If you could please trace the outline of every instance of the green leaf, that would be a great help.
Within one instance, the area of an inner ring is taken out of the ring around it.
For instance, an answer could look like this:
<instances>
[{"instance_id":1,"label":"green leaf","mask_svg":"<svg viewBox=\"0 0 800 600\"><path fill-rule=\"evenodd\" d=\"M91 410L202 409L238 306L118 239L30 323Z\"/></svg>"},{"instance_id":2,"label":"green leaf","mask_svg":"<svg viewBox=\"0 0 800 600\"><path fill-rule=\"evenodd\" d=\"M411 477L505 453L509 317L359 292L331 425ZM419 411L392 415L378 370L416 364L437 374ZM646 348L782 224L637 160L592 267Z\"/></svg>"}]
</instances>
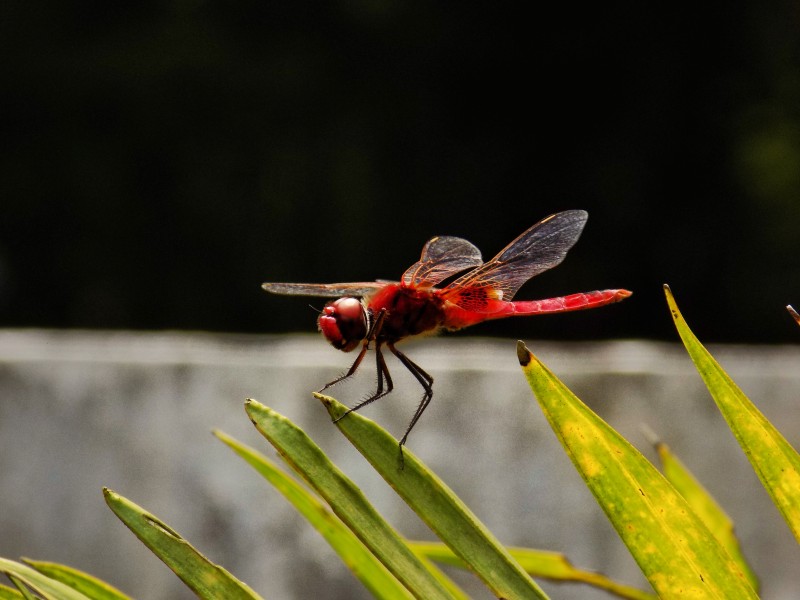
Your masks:
<instances>
[{"instance_id":1,"label":"green leaf","mask_svg":"<svg viewBox=\"0 0 800 600\"><path fill-rule=\"evenodd\" d=\"M23 600L24 596L18 591L14 589L4 585L0 584L0 600Z\"/></svg>"},{"instance_id":2,"label":"green leaf","mask_svg":"<svg viewBox=\"0 0 800 600\"><path fill-rule=\"evenodd\" d=\"M507 547L509 552L531 576L562 582L584 583L602 589L619 597L631 600L658 600L655 595L635 588L618 583L599 573L576 568L570 562L562 553L517 547ZM468 568L463 561L459 558L445 544L434 542L421 542L415 541L409 543L415 552L435 561L463 568Z\"/></svg>"},{"instance_id":3,"label":"green leaf","mask_svg":"<svg viewBox=\"0 0 800 600\"><path fill-rule=\"evenodd\" d=\"M39 600L39 598L33 595L28 586L21 580L17 577L11 574L7 574L9 578L12 582L17 588L19 595L25 600Z\"/></svg>"},{"instance_id":4,"label":"green leaf","mask_svg":"<svg viewBox=\"0 0 800 600\"><path fill-rule=\"evenodd\" d=\"M335 423L348 439L403 499L434 532L447 545L475 572L499 598L547 598L544 593L493 535L450 489L409 450L404 451L404 467L400 469L398 463L398 442L375 423L357 413L351 413ZM332 418L337 419L348 410L333 398L320 394L314 394L326 407Z\"/></svg>"},{"instance_id":5,"label":"green leaf","mask_svg":"<svg viewBox=\"0 0 800 600\"><path fill-rule=\"evenodd\" d=\"M242 599L251 600L260 598L253 590L237 579L222 567L212 563L167 525L131 501L106 488L103 491L107 504L120 520L188 586L197 596L211 600L222 598L233 600Z\"/></svg>"},{"instance_id":6,"label":"green leaf","mask_svg":"<svg viewBox=\"0 0 800 600\"><path fill-rule=\"evenodd\" d=\"M796 451L746 396L696 338L682 316L668 286L664 286L668 304L678 332L690 356L719 409L762 483L798 541L800 541L800 457Z\"/></svg>"},{"instance_id":7,"label":"green leaf","mask_svg":"<svg viewBox=\"0 0 800 600\"><path fill-rule=\"evenodd\" d=\"M662 469L666 477L687 501L692 508L730 555L741 567L751 585L755 591L759 591L759 582L742 553L731 519L711 495L699 482L665 443L657 440L654 445L662 465Z\"/></svg>"},{"instance_id":8,"label":"green leaf","mask_svg":"<svg viewBox=\"0 0 800 600\"><path fill-rule=\"evenodd\" d=\"M24 597L32 596L25 588L25 586L46 600L89 600L87 596L61 582L47 576L24 564L0 558L0 573L6 574L20 589Z\"/></svg>"},{"instance_id":9,"label":"green leaf","mask_svg":"<svg viewBox=\"0 0 800 600\"><path fill-rule=\"evenodd\" d=\"M364 545L344 523L318 500L317 496L299 484L264 455L219 431L214 431L216 436L249 464L268 481L297 509L334 549L348 567L376 598L397 599L414 598L411 594Z\"/></svg>"},{"instance_id":10,"label":"green leaf","mask_svg":"<svg viewBox=\"0 0 800 600\"><path fill-rule=\"evenodd\" d=\"M79 570L61 564L39 561L23 558L24 562L46 576L63 583L95 600L128 600L130 598L109 584Z\"/></svg>"},{"instance_id":11,"label":"green leaf","mask_svg":"<svg viewBox=\"0 0 800 600\"><path fill-rule=\"evenodd\" d=\"M398 533L381 517L359 489L333 464L316 444L301 430L289 420L271 409L253 400L247 400L245 405L247 413L256 427L277 450L284 460L309 483L339 517L386 567L398 579L419 599L452 599L453 597L417 556L410 549Z\"/></svg>"},{"instance_id":12,"label":"green leaf","mask_svg":"<svg viewBox=\"0 0 800 600\"><path fill-rule=\"evenodd\" d=\"M519 341L518 357L526 377L549 423L581 476L658 595L666 598L685 597L712 598L757 598L737 563L730 557L682 497L653 465L626 440L583 403Z\"/></svg>"}]
</instances>

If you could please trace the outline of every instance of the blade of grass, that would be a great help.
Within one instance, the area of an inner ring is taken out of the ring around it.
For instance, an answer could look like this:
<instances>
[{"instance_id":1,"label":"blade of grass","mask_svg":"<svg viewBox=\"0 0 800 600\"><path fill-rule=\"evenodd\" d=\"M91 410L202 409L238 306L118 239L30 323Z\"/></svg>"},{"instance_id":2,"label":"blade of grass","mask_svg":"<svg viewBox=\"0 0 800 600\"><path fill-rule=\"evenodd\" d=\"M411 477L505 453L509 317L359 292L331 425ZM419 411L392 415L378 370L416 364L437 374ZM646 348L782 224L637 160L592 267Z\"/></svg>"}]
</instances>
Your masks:
<instances>
[{"instance_id":1,"label":"blade of grass","mask_svg":"<svg viewBox=\"0 0 800 600\"><path fill-rule=\"evenodd\" d=\"M673 320L684 345L715 402L756 473L797 540L800 542L800 456L781 434L744 394L694 335L680 312L669 287L665 285L664 289Z\"/></svg>"},{"instance_id":2,"label":"blade of grass","mask_svg":"<svg viewBox=\"0 0 800 600\"><path fill-rule=\"evenodd\" d=\"M29 588L23 580L13 575L7 573L7 576L16 587L21 597L25 600L39 600L39 598L34 596L31 592Z\"/></svg>"},{"instance_id":3,"label":"blade of grass","mask_svg":"<svg viewBox=\"0 0 800 600\"><path fill-rule=\"evenodd\" d=\"M493 535L452 491L409 450L404 450L404 468L398 468L398 443L390 434L373 422L357 413L351 413L336 422L337 427L403 499L434 532L444 542L476 573L497 596L503 598L547 598L544 593ZM320 394L313 394L325 405L333 420L338 418L348 410L333 398Z\"/></svg>"},{"instance_id":4,"label":"blade of grass","mask_svg":"<svg viewBox=\"0 0 800 600\"><path fill-rule=\"evenodd\" d=\"M437 566L437 564L427 558L427 557L415 552L413 548L411 548L412 550L419 559L432 573L456 600L470 600L465 592ZM410 543L407 539L405 543L411 547Z\"/></svg>"},{"instance_id":5,"label":"blade of grass","mask_svg":"<svg viewBox=\"0 0 800 600\"><path fill-rule=\"evenodd\" d=\"M621 598L632 600L658 600L655 595L614 581L602 574L577 568L561 553L516 547L507 547L509 552L532 577L541 578L562 582L583 583L602 589ZM409 543L414 551L432 560L462 568L468 568L463 561L452 552L446 545L436 542L421 542L415 541Z\"/></svg>"},{"instance_id":6,"label":"blade of grass","mask_svg":"<svg viewBox=\"0 0 800 600\"><path fill-rule=\"evenodd\" d=\"M364 545L344 523L319 501L317 496L299 484L264 455L232 438L220 431L214 431L214 435L235 452L276 488L309 522L333 548L345 564L376 598L399 599L414 598L411 594Z\"/></svg>"},{"instance_id":7,"label":"blade of grass","mask_svg":"<svg viewBox=\"0 0 800 600\"><path fill-rule=\"evenodd\" d=\"M274 446L285 461L309 483L339 517L386 567L399 580L419 599L453 599L447 590L410 549L398 533L381 517L363 494L328 458L308 436L288 419L254 400L247 400L245 406L248 416L262 435Z\"/></svg>"},{"instance_id":8,"label":"blade of grass","mask_svg":"<svg viewBox=\"0 0 800 600\"><path fill-rule=\"evenodd\" d=\"M681 494L731 556L740 566L754 590L758 593L759 587L758 580L742 553L739 541L735 534L733 523L728 515L705 488L700 483L666 444L659 440L655 440L654 446L661 462L663 472L666 477Z\"/></svg>"},{"instance_id":9,"label":"blade of grass","mask_svg":"<svg viewBox=\"0 0 800 600\"><path fill-rule=\"evenodd\" d=\"M24 596L19 591L4 585L0 584L0 600L23 600Z\"/></svg>"},{"instance_id":10,"label":"blade of grass","mask_svg":"<svg viewBox=\"0 0 800 600\"><path fill-rule=\"evenodd\" d=\"M550 425L581 476L649 581L656 593L663 597L742 598L757 598L741 570L688 505L686 501L651 463L626 440L583 403L519 341L518 357L524 373Z\"/></svg>"},{"instance_id":11,"label":"blade of grass","mask_svg":"<svg viewBox=\"0 0 800 600\"><path fill-rule=\"evenodd\" d=\"M104 487L103 493L107 504L122 522L188 586L200 598L215 600L221 598L233 600L251 600L260 598L253 590L237 579L222 567L212 563L167 525L131 501Z\"/></svg>"},{"instance_id":12,"label":"blade of grass","mask_svg":"<svg viewBox=\"0 0 800 600\"><path fill-rule=\"evenodd\" d=\"M30 597L31 595L28 589L32 590L47 600L89 600L87 596L61 582L47 576L26 565L13 561L0 558L0 573L5 573L20 590L23 596Z\"/></svg>"},{"instance_id":13,"label":"blade of grass","mask_svg":"<svg viewBox=\"0 0 800 600\"><path fill-rule=\"evenodd\" d=\"M78 591L94 600L131 600L127 596L109 584L79 570L60 564L49 562L39 561L23 558L22 560L37 571Z\"/></svg>"}]
</instances>

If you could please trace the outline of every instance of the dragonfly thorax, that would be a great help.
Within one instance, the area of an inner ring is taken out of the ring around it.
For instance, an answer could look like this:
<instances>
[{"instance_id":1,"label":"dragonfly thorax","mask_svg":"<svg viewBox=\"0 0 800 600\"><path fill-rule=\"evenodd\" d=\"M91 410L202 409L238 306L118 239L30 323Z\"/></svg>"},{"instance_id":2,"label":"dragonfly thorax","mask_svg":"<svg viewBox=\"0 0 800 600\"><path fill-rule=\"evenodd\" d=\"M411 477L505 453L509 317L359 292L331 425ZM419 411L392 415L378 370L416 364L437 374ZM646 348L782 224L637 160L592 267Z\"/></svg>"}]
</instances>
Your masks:
<instances>
[{"instance_id":1,"label":"dragonfly thorax","mask_svg":"<svg viewBox=\"0 0 800 600\"><path fill-rule=\"evenodd\" d=\"M323 309L318 319L318 327L327 341L336 348L346 352L354 350L367 335L368 327L368 321L366 309L359 299L351 297L344 297L326 304Z\"/></svg>"}]
</instances>

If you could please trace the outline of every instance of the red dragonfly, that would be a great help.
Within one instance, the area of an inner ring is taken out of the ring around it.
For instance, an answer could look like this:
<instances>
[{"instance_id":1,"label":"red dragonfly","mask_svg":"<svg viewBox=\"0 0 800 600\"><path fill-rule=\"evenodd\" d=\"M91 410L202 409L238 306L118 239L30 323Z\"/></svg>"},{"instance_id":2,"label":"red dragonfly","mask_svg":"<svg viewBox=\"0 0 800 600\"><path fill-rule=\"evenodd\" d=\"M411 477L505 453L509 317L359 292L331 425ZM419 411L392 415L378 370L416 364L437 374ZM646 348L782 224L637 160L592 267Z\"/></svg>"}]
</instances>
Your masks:
<instances>
[{"instance_id":1,"label":"red dragonfly","mask_svg":"<svg viewBox=\"0 0 800 600\"><path fill-rule=\"evenodd\" d=\"M349 352L361 345L361 350L349 370L323 387L320 392L354 375L370 346L374 342L378 378L376 392L348 410L339 419L392 392L393 383L381 349L384 344L416 378L424 389L424 395L399 443L401 452L410 432L432 399L433 378L394 345L407 337L444 330L456 330L489 320L511 317L589 309L617 302L631 296L631 291L614 289L575 294L542 300L511 301L519 288L531 278L561 263L582 232L588 217L584 210L571 210L549 216L529 228L492 259L484 264L479 250L467 240L450 236L434 237L425 244L420 260L407 269L399 282L384 281L330 284L264 283L262 287L269 293L339 298L325 305L318 319L318 329L335 348ZM445 280L462 274L444 287L435 287Z\"/></svg>"}]
</instances>

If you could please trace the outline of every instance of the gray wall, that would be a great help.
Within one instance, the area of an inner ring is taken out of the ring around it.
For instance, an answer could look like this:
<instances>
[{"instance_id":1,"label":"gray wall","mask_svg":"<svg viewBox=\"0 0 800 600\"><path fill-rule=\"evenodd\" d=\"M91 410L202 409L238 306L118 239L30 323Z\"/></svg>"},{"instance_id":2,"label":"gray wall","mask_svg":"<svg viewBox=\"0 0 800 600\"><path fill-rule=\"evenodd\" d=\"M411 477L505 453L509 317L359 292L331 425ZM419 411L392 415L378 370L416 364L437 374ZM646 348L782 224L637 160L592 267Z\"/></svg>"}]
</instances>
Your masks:
<instances>
[{"instance_id":1,"label":"gray wall","mask_svg":"<svg viewBox=\"0 0 800 600\"><path fill-rule=\"evenodd\" d=\"M408 537L431 539L427 530L338 433L322 407L308 394L349 366L350 357L333 351L317 336L266 337L171 333L146 334L32 331L0 331L0 556L60 561L88 571L140 598L188 598L193 596L105 507L100 488L108 486L158 515L207 555L269 598L367 598L367 594L317 535L274 490L209 433L215 426L274 457L274 452L252 427L242 410L243 399L252 396L298 422L363 489L382 513ZM600 570L628 583L643 584L639 571L560 448L523 379L516 360L514 340L493 340L448 336L406 345L406 352L436 378L434 401L410 437L408 446L440 474L504 543L563 551L579 566ZM650 457L654 456L640 429L644 423L658 433L687 463L731 514L750 560L762 579L764 599L797 598L800 550L733 439L684 351L679 346L635 341L583 344L528 342L529 347L589 405ZM800 428L796 404L800 394L800 349L794 347L711 347L712 351L746 393L797 448ZM419 385L390 357L396 392L364 412L399 436L419 400ZM375 384L371 361L354 381L333 390L340 400L352 404ZM606 598L581 586L556 586L541 584L555 598ZM457 578L477 599L490 597L469 575Z\"/></svg>"}]
</instances>

